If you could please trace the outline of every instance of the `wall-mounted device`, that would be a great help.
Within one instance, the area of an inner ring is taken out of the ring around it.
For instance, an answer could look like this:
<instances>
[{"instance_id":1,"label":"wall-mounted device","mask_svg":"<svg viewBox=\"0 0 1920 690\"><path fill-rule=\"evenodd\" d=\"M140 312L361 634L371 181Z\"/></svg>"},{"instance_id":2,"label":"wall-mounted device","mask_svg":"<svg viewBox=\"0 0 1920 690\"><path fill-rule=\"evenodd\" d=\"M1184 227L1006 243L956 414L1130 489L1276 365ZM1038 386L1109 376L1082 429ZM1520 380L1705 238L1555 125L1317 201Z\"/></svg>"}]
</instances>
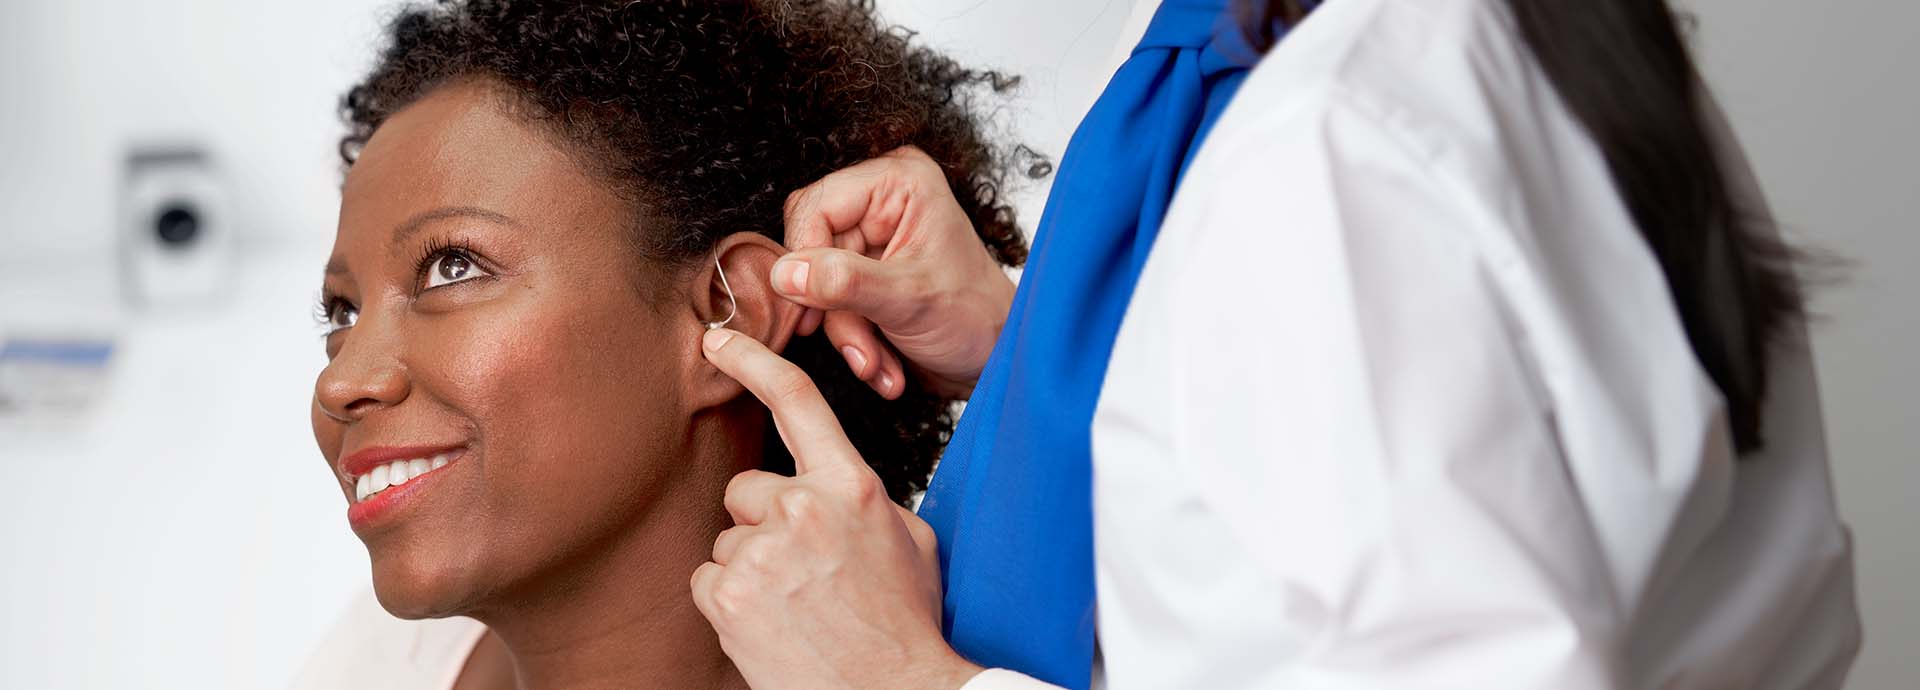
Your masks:
<instances>
[{"instance_id":1,"label":"wall-mounted device","mask_svg":"<svg viewBox=\"0 0 1920 690\"><path fill-rule=\"evenodd\" d=\"M178 306L209 302L221 297L235 259L235 241L232 216L225 187L208 153L200 145L135 146L126 157L120 204L118 239L123 293L133 307Z\"/></svg>"}]
</instances>

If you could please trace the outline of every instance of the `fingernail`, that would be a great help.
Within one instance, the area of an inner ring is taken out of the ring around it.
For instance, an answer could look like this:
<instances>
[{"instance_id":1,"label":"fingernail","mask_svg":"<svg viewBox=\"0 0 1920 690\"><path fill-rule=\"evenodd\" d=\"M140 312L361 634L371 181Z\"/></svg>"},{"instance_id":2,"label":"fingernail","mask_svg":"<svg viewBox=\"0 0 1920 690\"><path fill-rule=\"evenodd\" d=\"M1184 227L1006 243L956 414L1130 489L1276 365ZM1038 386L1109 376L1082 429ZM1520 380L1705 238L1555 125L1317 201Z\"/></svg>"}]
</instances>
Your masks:
<instances>
[{"instance_id":1,"label":"fingernail","mask_svg":"<svg viewBox=\"0 0 1920 690\"><path fill-rule=\"evenodd\" d=\"M893 386L893 381L891 375L883 372L879 377L878 381L881 391L890 392Z\"/></svg>"},{"instance_id":2,"label":"fingernail","mask_svg":"<svg viewBox=\"0 0 1920 690\"><path fill-rule=\"evenodd\" d=\"M774 270L775 276L775 286L781 293L789 295L803 295L806 291L806 284L809 268L806 261L795 259L783 259L777 263Z\"/></svg>"},{"instance_id":3,"label":"fingernail","mask_svg":"<svg viewBox=\"0 0 1920 690\"><path fill-rule=\"evenodd\" d=\"M709 352L716 351L722 347L734 336L734 332L727 329L721 328L707 331L703 337L703 347Z\"/></svg>"},{"instance_id":4,"label":"fingernail","mask_svg":"<svg viewBox=\"0 0 1920 690\"><path fill-rule=\"evenodd\" d=\"M849 364L857 373L864 370L867 360L864 354L854 346L849 345L841 348L842 352Z\"/></svg>"}]
</instances>

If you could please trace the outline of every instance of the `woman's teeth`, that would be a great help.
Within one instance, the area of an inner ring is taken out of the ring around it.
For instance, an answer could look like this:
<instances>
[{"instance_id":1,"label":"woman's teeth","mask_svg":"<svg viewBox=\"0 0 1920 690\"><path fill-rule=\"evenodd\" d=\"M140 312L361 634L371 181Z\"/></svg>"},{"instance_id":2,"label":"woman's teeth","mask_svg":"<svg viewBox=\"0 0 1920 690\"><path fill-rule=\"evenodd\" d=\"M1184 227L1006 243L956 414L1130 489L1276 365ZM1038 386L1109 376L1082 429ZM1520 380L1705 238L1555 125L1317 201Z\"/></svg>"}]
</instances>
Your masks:
<instances>
[{"instance_id":1,"label":"woman's teeth","mask_svg":"<svg viewBox=\"0 0 1920 690\"><path fill-rule=\"evenodd\" d=\"M397 486L423 474L446 466L449 462L447 453L428 458L400 460L378 467L358 478L355 485L356 502L362 502L392 486Z\"/></svg>"}]
</instances>

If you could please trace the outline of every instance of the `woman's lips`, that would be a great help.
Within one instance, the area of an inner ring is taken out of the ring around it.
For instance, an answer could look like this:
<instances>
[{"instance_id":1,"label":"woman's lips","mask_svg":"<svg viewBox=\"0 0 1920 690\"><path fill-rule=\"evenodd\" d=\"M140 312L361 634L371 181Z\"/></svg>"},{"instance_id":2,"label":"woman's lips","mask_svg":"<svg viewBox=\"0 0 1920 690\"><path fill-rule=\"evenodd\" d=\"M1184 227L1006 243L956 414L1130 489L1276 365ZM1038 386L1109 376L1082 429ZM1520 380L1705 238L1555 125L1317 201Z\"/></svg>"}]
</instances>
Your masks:
<instances>
[{"instance_id":1,"label":"woman's lips","mask_svg":"<svg viewBox=\"0 0 1920 690\"><path fill-rule=\"evenodd\" d=\"M348 512L349 523L358 528L369 525L403 506L409 499L422 493L440 475L442 470L455 464L464 453L464 448L371 448L355 454L342 463L343 473L350 483L349 489L353 499Z\"/></svg>"}]
</instances>

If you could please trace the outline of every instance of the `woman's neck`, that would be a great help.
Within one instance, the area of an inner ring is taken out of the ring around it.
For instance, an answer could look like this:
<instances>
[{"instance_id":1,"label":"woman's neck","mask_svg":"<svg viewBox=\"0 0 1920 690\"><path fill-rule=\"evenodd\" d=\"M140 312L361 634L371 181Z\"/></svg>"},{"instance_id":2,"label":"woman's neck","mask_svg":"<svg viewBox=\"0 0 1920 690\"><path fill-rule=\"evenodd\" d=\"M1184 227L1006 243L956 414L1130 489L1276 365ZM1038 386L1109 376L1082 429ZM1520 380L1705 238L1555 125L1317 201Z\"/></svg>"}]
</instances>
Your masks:
<instances>
[{"instance_id":1,"label":"woman's neck","mask_svg":"<svg viewBox=\"0 0 1920 690\"><path fill-rule=\"evenodd\" d=\"M498 600L509 602L473 615L487 625L511 663L513 682L508 686L524 690L583 690L591 688L743 689L747 686L721 649L713 629L692 603L688 581L693 571L709 559L714 538L733 523L723 509L724 489L744 458L760 458L760 431L706 421L690 435L682 471L672 476L673 487L614 543L604 544L576 562L557 564L547 575ZM469 661L469 671L485 660Z\"/></svg>"}]
</instances>

